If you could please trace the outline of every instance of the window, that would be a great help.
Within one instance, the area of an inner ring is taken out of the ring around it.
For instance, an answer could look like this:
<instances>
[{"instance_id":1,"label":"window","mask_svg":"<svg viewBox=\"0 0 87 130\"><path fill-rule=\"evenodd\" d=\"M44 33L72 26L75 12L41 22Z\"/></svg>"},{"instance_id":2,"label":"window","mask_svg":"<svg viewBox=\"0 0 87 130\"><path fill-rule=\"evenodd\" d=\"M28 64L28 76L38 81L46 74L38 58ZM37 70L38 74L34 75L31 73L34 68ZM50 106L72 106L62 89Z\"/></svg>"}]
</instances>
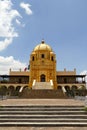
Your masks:
<instances>
[{"instance_id":1,"label":"window","mask_svg":"<svg viewBox=\"0 0 87 130\"><path fill-rule=\"evenodd\" d=\"M46 56L43 54L42 53L41 58L44 58Z\"/></svg>"},{"instance_id":2,"label":"window","mask_svg":"<svg viewBox=\"0 0 87 130\"><path fill-rule=\"evenodd\" d=\"M51 59L53 62L54 59L52 55Z\"/></svg>"},{"instance_id":3,"label":"window","mask_svg":"<svg viewBox=\"0 0 87 130\"><path fill-rule=\"evenodd\" d=\"M32 61L34 61L34 55L32 58Z\"/></svg>"}]
</instances>

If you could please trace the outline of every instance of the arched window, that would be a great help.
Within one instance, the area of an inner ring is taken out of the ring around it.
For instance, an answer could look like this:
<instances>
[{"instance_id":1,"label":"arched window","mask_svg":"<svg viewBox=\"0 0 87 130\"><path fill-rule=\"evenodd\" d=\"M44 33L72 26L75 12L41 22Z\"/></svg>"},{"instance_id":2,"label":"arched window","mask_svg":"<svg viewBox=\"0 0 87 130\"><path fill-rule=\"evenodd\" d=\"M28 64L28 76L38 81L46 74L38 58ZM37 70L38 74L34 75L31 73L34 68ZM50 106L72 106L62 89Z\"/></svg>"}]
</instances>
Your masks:
<instances>
[{"instance_id":1,"label":"arched window","mask_svg":"<svg viewBox=\"0 0 87 130\"><path fill-rule=\"evenodd\" d=\"M52 61L54 61L53 55L51 58Z\"/></svg>"},{"instance_id":2,"label":"arched window","mask_svg":"<svg viewBox=\"0 0 87 130\"><path fill-rule=\"evenodd\" d=\"M34 61L34 55L32 58L32 61Z\"/></svg>"},{"instance_id":3,"label":"arched window","mask_svg":"<svg viewBox=\"0 0 87 130\"><path fill-rule=\"evenodd\" d=\"M46 56L43 54L42 53L41 58L44 58Z\"/></svg>"}]
</instances>

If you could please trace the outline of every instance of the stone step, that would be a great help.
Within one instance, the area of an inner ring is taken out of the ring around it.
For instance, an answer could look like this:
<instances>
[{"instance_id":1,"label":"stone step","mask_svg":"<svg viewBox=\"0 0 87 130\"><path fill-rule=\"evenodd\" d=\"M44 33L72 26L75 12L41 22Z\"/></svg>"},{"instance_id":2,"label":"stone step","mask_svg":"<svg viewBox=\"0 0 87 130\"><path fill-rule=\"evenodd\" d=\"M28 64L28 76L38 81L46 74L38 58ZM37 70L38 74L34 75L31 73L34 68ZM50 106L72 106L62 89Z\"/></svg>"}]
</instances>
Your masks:
<instances>
[{"instance_id":1,"label":"stone step","mask_svg":"<svg viewBox=\"0 0 87 130\"><path fill-rule=\"evenodd\" d=\"M6 119L4 118L13 118L11 119L16 118L22 119L21 118L25 119L23 118L27 119L31 119L35 118L39 119L43 118L42 119L50 118L49 119L55 118L54 119L58 118L59 119L67 119L65 118L72 119L87 119L87 115L46 115L48 114L40 115L42 114L38 115L40 114L34 115L30 115L26 114L28 115L22 114L24 115L20 114L22 115L18 114L20 115L10 115L6 114L4 115L0 115L0 118L4 119L2 118Z\"/></svg>"},{"instance_id":2,"label":"stone step","mask_svg":"<svg viewBox=\"0 0 87 130\"><path fill-rule=\"evenodd\" d=\"M15 105L9 106L5 105L7 106L0 106L0 110L2 108L22 108L20 109L25 108L49 108L47 109L54 108L69 108L67 109L71 108L69 109L74 108L83 108L85 106L74 106L76 105L70 106L65 106L57 105L59 106L55 105L29 105L25 106L27 105L23 106L22 105L18 106L20 105L13 106Z\"/></svg>"},{"instance_id":3,"label":"stone step","mask_svg":"<svg viewBox=\"0 0 87 130\"><path fill-rule=\"evenodd\" d=\"M10 126L8 127L15 126L42 126L40 127L44 126L44 127L48 126L52 127L50 126L73 126L71 127L78 126L87 126L87 112L84 111L84 106L53 106L49 105L51 106L45 105L42 106L38 105L36 106L34 105L30 106L1 106L0 111L0 126Z\"/></svg>"},{"instance_id":4,"label":"stone step","mask_svg":"<svg viewBox=\"0 0 87 130\"><path fill-rule=\"evenodd\" d=\"M13 112L25 112L26 110L26 114L28 112L70 112L68 113L72 112L76 112L74 113L78 112L82 112L80 113L84 112L87 113L86 111L83 110L85 109L74 109L70 110L66 109L58 109L60 110L54 109L48 110L44 109L40 110L42 109L33 109L35 110L31 109L32 110L28 109L27 110L25 109L9 109L11 110L8 109L4 110L6 109L2 110L4 109L1 110L0 108L0 113Z\"/></svg>"},{"instance_id":5,"label":"stone step","mask_svg":"<svg viewBox=\"0 0 87 130\"><path fill-rule=\"evenodd\" d=\"M61 126L61 127L65 126L64 127L66 126L67 127L71 126L69 127L85 127L86 126L87 128L87 122L2 122L4 123L0 122L0 126L10 127L15 126L13 127L17 126L15 127L21 126L22 127L29 126L38 127L36 126L44 127L48 127L46 126L53 127L51 126L56 127Z\"/></svg>"},{"instance_id":6,"label":"stone step","mask_svg":"<svg viewBox=\"0 0 87 130\"><path fill-rule=\"evenodd\" d=\"M50 115L48 114L52 115L56 115L54 114L58 115L56 114L61 115L73 114L76 115L81 114L79 115L83 114L87 115L87 112L83 111L0 111L0 115L5 114L26 114L24 115L29 114L33 114L37 115L41 114L45 114Z\"/></svg>"},{"instance_id":7,"label":"stone step","mask_svg":"<svg viewBox=\"0 0 87 130\"><path fill-rule=\"evenodd\" d=\"M42 119L43 118L36 119L38 118L30 119L18 119L14 118L16 119L12 118L13 119L6 118L4 119L0 118L0 122L86 122L87 124L87 119L78 119L80 118L76 119L67 119L69 118L61 119L56 119L54 118L50 119L48 118L44 119L46 118Z\"/></svg>"},{"instance_id":8,"label":"stone step","mask_svg":"<svg viewBox=\"0 0 87 130\"><path fill-rule=\"evenodd\" d=\"M36 82L34 86L33 85L32 89L53 89L50 82Z\"/></svg>"},{"instance_id":9,"label":"stone step","mask_svg":"<svg viewBox=\"0 0 87 130\"><path fill-rule=\"evenodd\" d=\"M36 107L27 107L23 108L15 107L9 108L11 107L2 107L1 106L0 111L21 111L19 110L26 111L32 111L30 110L35 111L39 111L43 110L44 112L44 110L49 111L62 111L60 110L64 111L68 110L69 111L81 111L85 108L83 107L71 107L73 108L65 107L40 107L42 108Z\"/></svg>"}]
</instances>

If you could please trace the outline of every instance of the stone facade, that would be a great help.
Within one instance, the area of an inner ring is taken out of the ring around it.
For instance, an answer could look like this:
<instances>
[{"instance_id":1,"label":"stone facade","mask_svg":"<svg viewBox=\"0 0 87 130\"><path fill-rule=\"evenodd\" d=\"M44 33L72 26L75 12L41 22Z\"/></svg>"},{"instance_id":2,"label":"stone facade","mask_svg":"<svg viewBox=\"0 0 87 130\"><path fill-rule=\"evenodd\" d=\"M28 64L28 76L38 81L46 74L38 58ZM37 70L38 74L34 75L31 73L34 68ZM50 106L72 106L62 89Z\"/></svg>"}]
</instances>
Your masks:
<instances>
[{"instance_id":1,"label":"stone facade","mask_svg":"<svg viewBox=\"0 0 87 130\"><path fill-rule=\"evenodd\" d=\"M50 82L50 80L53 80L54 88L56 85L56 58L55 54L52 49L52 48L42 41L41 44L37 45L32 52L30 58L30 86L32 86L34 78L37 82Z\"/></svg>"}]
</instances>

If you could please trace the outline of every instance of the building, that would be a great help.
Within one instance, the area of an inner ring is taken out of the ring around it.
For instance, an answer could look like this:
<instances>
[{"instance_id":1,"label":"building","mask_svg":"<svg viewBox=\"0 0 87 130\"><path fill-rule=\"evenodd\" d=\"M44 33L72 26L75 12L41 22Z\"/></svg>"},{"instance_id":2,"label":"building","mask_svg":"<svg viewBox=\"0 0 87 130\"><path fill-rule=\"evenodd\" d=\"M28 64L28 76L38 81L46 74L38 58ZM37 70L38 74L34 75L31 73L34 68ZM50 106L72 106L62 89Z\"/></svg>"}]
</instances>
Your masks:
<instances>
[{"instance_id":1,"label":"building","mask_svg":"<svg viewBox=\"0 0 87 130\"><path fill-rule=\"evenodd\" d=\"M21 69L18 71L14 71L10 69L9 75L1 75L0 78L0 88L3 88L4 86L4 89L9 90L8 93L11 92L9 93L16 91L18 92L19 91L21 92L26 88L34 90L63 90L61 91L65 92L69 90L73 90L84 89L86 88L85 75L77 75L76 73L76 69L75 69L72 71L67 71L64 67L64 70L62 71L56 70L56 66L57 62L56 59L56 55L52 49L48 44L47 45L43 39L41 42L41 43L36 46L31 53L29 63L29 70L25 69L23 72Z\"/></svg>"}]
</instances>

